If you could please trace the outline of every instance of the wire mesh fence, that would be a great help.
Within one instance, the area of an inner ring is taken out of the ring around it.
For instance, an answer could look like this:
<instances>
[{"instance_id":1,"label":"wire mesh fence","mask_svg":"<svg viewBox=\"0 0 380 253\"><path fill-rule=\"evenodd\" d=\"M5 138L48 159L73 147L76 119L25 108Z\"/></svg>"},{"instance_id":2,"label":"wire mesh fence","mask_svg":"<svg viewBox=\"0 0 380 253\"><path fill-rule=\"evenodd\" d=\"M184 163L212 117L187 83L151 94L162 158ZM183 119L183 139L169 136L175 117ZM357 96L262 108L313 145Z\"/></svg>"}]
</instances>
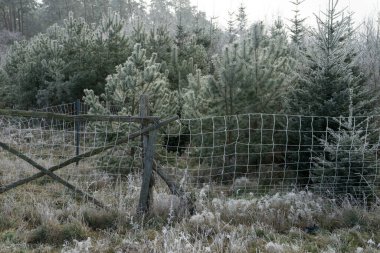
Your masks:
<instances>
[{"instance_id":1,"label":"wire mesh fence","mask_svg":"<svg viewBox=\"0 0 380 253\"><path fill-rule=\"evenodd\" d=\"M78 133L74 121L29 117L0 116L0 137L2 148L0 152L0 187L1 193L12 189L16 186L35 181L45 174L38 176L35 164L53 171L57 170L56 175L73 185L78 185L86 192L90 192L96 196L102 196L101 201L107 205L119 206L127 204L127 196L121 197L127 186L123 182L130 180L129 175L140 175L141 165L141 146L139 140L127 139L130 134L140 128L138 123L126 123L124 118L110 122L83 121L80 130L80 154L83 156L80 163L76 166L77 148L76 137ZM27 158L17 159L23 155ZM29 158L33 163L25 161ZM37 180L37 184L45 184ZM96 204L96 200L88 199ZM9 153L6 149L15 151ZM139 176L133 179L139 181Z\"/></svg>"},{"instance_id":2,"label":"wire mesh fence","mask_svg":"<svg viewBox=\"0 0 380 253\"><path fill-rule=\"evenodd\" d=\"M161 136L162 143L158 144L164 147L164 151L157 154L157 159L175 175L181 180L194 187L201 187L206 184L217 190L232 194L243 194L248 192L261 193L288 191L297 188L304 188L333 197L342 196L347 194L360 198L372 198L377 195L379 190L378 171L379 120L378 116L368 117L338 117L340 118L265 114L246 114L240 115L191 119L183 119L174 125L170 125Z\"/></svg>"},{"instance_id":3,"label":"wire mesh fence","mask_svg":"<svg viewBox=\"0 0 380 253\"><path fill-rule=\"evenodd\" d=\"M305 189L331 197L343 196L347 194L360 198L373 198L379 194L379 158L380 122L378 116L364 117L327 117L267 114L256 113L240 115L186 119L178 120L160 129L155 147L155 161L185 189L190 190L207 186L214 192L234 195L255 194L290 191L296 188ZM63 120L50 120L39 118L0 116L0 136L1 140L48 167L62 162L75 156L78 145L75 140L78 133L74 123ZM128 144L116 145L103 153L85 159L78 167L72 166L60 171L59 175L93 181L105 179L113 181L122 181L132 174L140 174L142 156L140 140L132 140ZM102 147L112 145L140 128L139 124L125 122L121 120L112 122L96 122L83 120L79 132L79 146L80 154ZM26 169L0 174L1 185L5 185L33 173L33 168L25 166ZM64 105L65 111L60 111L70 115L70 105ZM6 155L2 152L3 160Z\"/></svg>"}]
</instances>

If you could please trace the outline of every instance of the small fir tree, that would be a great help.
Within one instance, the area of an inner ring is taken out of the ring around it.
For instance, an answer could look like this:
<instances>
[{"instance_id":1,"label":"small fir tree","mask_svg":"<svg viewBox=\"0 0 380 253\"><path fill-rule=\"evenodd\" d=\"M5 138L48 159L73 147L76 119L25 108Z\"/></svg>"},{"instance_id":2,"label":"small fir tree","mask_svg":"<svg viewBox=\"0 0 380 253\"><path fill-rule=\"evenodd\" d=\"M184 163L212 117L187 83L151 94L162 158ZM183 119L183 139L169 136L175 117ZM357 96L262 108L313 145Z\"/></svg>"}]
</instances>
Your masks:
<instances>
[{"instance_id":1,"label":"small fir tree","mask_svg":"<svg viewBox=\"0 0 380 253\"><path fill-rule=\"evenodd\" d=\"M312 172L312 181L314 185L314 189L330 194L334 197L338 196L342 197L348 195L360 201L372 202L375 200L376 190L375 182L378 173L377 169L378 159L376 154L379 148L379 143L370 144L371 138L368 129L372 123L370 117L358 124L356 119L353 115L353 105L351 99L350 108L350 115L346 118L335 119L339 125L339 130L334 130L328 127L327 132L330 137L318 140L324 148L323 154L317 154L318 156L313 158L314 164Z\"/></svg>"}]
</instances>

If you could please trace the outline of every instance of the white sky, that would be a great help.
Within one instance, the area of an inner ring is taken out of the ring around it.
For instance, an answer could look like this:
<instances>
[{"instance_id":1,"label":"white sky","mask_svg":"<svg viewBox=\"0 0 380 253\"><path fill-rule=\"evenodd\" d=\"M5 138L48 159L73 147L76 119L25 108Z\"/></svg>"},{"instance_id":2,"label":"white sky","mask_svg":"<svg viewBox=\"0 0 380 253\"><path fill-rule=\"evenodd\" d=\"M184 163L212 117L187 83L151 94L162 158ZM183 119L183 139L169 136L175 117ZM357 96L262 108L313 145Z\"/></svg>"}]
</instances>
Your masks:
<instances>
[{"instance_id":1,"label":"white sky","mask_svg":"<svg viewBox=\"0 0 380 253\"><path fill-rule=\"evenodd\" d=\"M191 0L191 3L202 11L206 12L208 17L214 16L218 17L218 23L225 27L228 19L228 12L237 10L241 3L246 6L246 10L248 14L249 21L251 22L259 20L263 20L270 23L276 18L280 16L286 19L289 19L293 17L292 9L294 9L289 0ZM339 5L341 7L348 7L348 9L354 12L355 24L358 25L367 17L376 17L379 9L380 0L340 0ZM329 0L306 0L301 6L301 17L309 17L307 23L313 26L315 25L315 20L313 13L317 13L321 10L325 10Z\"/></svg>"}]
</instances>

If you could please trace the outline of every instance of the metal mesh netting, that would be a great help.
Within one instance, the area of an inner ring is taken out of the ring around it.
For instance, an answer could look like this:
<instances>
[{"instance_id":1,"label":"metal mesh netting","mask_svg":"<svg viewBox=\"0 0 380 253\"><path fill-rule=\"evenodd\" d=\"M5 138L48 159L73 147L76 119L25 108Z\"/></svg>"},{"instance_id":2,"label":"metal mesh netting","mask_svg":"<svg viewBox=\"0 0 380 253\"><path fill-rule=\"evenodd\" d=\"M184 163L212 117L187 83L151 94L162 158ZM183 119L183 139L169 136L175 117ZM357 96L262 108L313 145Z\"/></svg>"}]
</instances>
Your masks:
<instances>
[{"instance_id":1,"label":"metal mesh netting","mask_svg":"<svg viewBox=\"0 0 380 253\"><path fill-rule=\"evenodd\" d=\"M155 161L183 187L188 190L209 186L214 192L223 192L228 194L263 193L289 191L295 188L304 188L331 196L346 194L361 196L377 195L379 187L378 174L378 165L379 121L377 116L346 118L314 117L267 114L247 114L240 115L178 120L160 129L155 148ZM60 169L57 174L70 178L80 177L88 180L89 184L97 178L107 178L120 181L135 173L139 173L141 168L141 148L140 137L133 139L128 144L114 145L119 141L140 128L140 124L118 120L111 122L81 121L79 128L71 121L24 117L0 116L0 137L3 142L48 168L61 163L77 155L92 151L101 147L110 147L95 156L86 158L76 167L74 162L66 168ZM3 186L36 173L34 167L24 164L21 169L15 169L0 175L1 185ZM4 151L0 151L3 161L12 158Z\"/></svg>"},{"instance_id":2,"label":"metal mesh netting","mask_svg":"<svg viewBox=\"0 0 380 253\"><path fill-rule=\"evenodd\" d=\"M249 192L262 193L287 191L297 188L304 188L334 197L338 195L350 194L359 197L377 195L379 186L378 175L378 164L379 122L377 117L361 117L345 118L319 117L292 115L257 114L240 115L202 118L194 119L184 119L173 125L169 125L161 137L162 143L166 151L157 154L157 158L168 170L191 186L200 187L206 184L214 187L215 190L237 194Z\"/></svg>"}]
</instances>

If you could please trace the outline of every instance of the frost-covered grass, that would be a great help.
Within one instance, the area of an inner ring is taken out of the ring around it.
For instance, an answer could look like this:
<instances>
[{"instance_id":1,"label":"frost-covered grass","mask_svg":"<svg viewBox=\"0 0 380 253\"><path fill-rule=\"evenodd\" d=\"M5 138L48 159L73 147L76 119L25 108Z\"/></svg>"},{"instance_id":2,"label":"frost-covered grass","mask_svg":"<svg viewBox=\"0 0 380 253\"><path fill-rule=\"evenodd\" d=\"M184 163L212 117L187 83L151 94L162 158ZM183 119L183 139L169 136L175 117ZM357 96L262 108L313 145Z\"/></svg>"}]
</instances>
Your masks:
<instances>
[{"instance_id":1,"label":"frost-covered grass","mask_svg":"<svg viewBox=\"0 0 380 253\"><path fill-rule=\"evenodd\" d=\"M293 192L258 197L251 193L237 198L209 191L210 187L192 191L196 198L195 208L197 213L190 215L185 213L181 199L169 194L162 182L158 178L154 191L155 198L152 207L152 213L143 219L138 219L135 214L139 193L140 180L138 176L132 176L122 181L115 181L100 172L97 176L85 177L70 176L70 182L81 187L111 207L111 211L102 210L83 200L58 184L45 178L0 195L0 252L163 252L380 252L380 206L375 206L370 209L355 206L351 201L344 201L338 205L335 201L321 198L309 192ZM2 179L8 182L11 173L18 171L17 178L29 173L31 168L22 163L1 154L0 174ZM77 167L73 166L62 173L75 175L74 171L78 170L84 173L93 171L90 165L82 163Z\"/></svg>"}]
</instances>

